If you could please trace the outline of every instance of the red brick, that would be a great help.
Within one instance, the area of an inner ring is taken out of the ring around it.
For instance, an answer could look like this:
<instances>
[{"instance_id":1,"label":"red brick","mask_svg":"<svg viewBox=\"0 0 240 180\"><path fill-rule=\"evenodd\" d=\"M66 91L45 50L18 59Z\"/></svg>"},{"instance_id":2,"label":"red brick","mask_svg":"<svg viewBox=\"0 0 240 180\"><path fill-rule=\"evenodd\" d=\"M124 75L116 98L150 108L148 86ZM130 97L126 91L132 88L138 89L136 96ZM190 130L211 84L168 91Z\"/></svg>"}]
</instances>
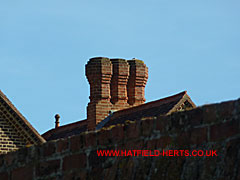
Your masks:
<instances>
[{"instance_id":1,"label":"red brick","mask_svg":"<svg viewBox=\"0 0 240 180\"><path fill-rule=\"evenodd\" d=\"M203 112L202 108L195 108L197 109L193 109L189 111L183 112L181 112L182 115L186 115L187 117L187 119L183 119L183 121L189 125L193 126L197 126L202 124L203 122Z\"/></svg>"},{"instance_id":2,"label":"red brick","mask_svg":"<svg viewBox=\"0 0 240 180\"><path fill-rule=\"evenodd\" d=\"M227 176L231 176L233 177L235 173L235 167L239 166L238 165L238 159L237 159L240 146L240 140L239 138L237 139L233 139L227 142L226 149L224 157L224 175ZM220 151L219 154L220 156Z\"/></svg>"},{"instance_id":3,"label":"red brick","mask_svg":"<svg viewBox=\"0 0 240 180\"><path fill-rule=\"evenodd\" d=\"M44 145L43 152L44 156L49 156L53 155L56 151L56 146L55 142L48 142L48 143Z\"/></svg>"},{"instance_id":4,"label":"red brick","mask_svg":"<svg viewBox=\"0 0 240 180\"><path fill-rule=\"evenodd\" d=\"M172 138L168 136L163 136L157 139L153 139L148 141L147 144L147 148L150 148L152 150L158 149L162 148L161 149L166 147L167 146L172 144Z\"/></svg>"},{"instance_id":5,"label":"red brick","mask_svg":"<svg viewBox=\"0 0 240 180\"><path fill-rule=\"evenodd\" d=\"M63 162L63 170L66 171L78 168L86 168L86 154L75 154L77 155L72 155L64 157Z\"/></svg>"},{"instance_id":6,"label":"red brick","mask_svg":"<svg viewBox=\"0 0 240 180\"><path fill-rule=\"evenodd\" d=\"M91 177L91 180L99 180L103 179L103 175L104 169L100 167L95 167L97 168L92 168L90 172L88 173L88 177Z\"/></svg>"},{"instance_id":7,"label":"red brick","mask_svg":"<svg viewBox=\"0 0 240 180\"><path fill-rule=\"evenodd\" d=\"M136 105L141 104L145 102L144 91L145 91L145 87L148 77L148 69L144 63L143 62L139 63L141 61L137 60L129 60L128 62L130 66L130 74L128 82L128 103L131 105Z\"/></svg>"},{"instance_id":8,"label":"red brick","mask_svg":"<svg viewBox=\"0 0 240 180\"><path fill-rule=\"evenodd\" d=\"M177 137L177 144L181 146L184 145L182 146L193 144L200 144L204 143L208 141L208 128L206 127L201 127L197 128L193 128L188 130L188 131L180 133Z\"/></svg>"},{"instance_id":9,"label":"red brick","mask_svg":"<svg viewBox=\"0 0 240 180\"><path fill-rule=\"evenodd\" d=\"M186 132L182 132L178 134L176 138L176 142L177 146L181 146L180 147L182 146L189 145L191 144L190 141L191 143L190 139L191 135L190 137L190 132L188 131Z\"/></svg>"},{"instance_id":10,"label":"red brick","mask_svg":"<svg viewBox=\"0 0 240 180\"><path fill-rule=\"evenodd\" d=\"M12 180L32 180L33 178L33 166L26 166L24 167L18 168L14 170L13 169L12 176Z\"/></svg>"},{"instance_id":11,"label":"red brick","mask_svg":"<svg viewBox=\"0 0 240 180\"><path fill-rule=\"evenodd\" d=\"M212 123L217 121L216 110L216 105L207 105L202 107L203 109L203 120L204 124L207 123Z\"/></svg>"},{"instance_id":12,"label":"red brick","mask_svg":"<svg viewBox=\"0 0 240 180\"><path fill-rule=\"evenodd\" d=\"M159 130L161 132L159 133L165 132L166 126L168 125L169 117L170 116L158 116L157 120L156 121L156 130Z\"/></svg>"},{"instance_id":13,"label":"red brick","mask_svg":"<svg viewBox=\"0 0 240 180\"><path fill-rule=\"evenodd\" d=\"M113 141L115 143L119 143L123 142L124 138L124 129L123 125L118 125L113 128L111 130Z\"/></svg>"},{"instance_id":14,"label":"red brick","mask_svg":"<svg viewBox=\"0 0 240 180\"><path fill-rule=\"evenodd\" d=\"M94 130L95 127L97 123L104 119L108 114L109 110L111 110L110 95L110 85L112 74L112 64L109 58L93 58L88 61L88 62L86 66L86 75L90 85L90 102L88 105L87 112L88 130ZM103 105L105 105L105 106L102 110Z\"/></svg>"},{"instance_id":15,"label":"red brick","mask_svg":"<svg viewBox=\"0 0 240 180\"><path fill-rule=\"evenodd\" d=\"M50 160L52 161L47 161L41 162L37 165L36 174L38 176L43 176L50 175L52 173L57 173L60 169L60 160Z\"/></svg>"},{"instance_id":16,"label":"red brick","mask_svg":"<svg viewBox=\"0 0 240 180\"><path fill-rule=\"evenodd\" d=\"M137 138L138 137L141 135L140 128L140 126L138 122L134 122L128 125L124 126L124 130L126 131L126 137L125 139Z\"/></svg>"},{"instance_id":17,"label":"red brick","mask_svg":"<svg viewBox=\"0 0 240 180\"><path fill-rule=\"evenodd\" d=\"M61 152L65 151L69 148L69 144L68 139L63 139L65 140L61 140L57 142L57 152Z\"/></svg>"},{"instance_id":18,"label":"red brick","mask_svg":"<svg viewBox=\"0 0 240 180\"><path fill-rule=\"evenodd\" d=\"M110 180L117 179L117 169L118 171L117 167L117 163L114 163L113 166L112 166L108 168L104 169L104 177L105 175L104 179L106 180Z\"/></svg>"},{"instance_id":19,"label":"red brick","mask_svg":"<svg viewBox=\"0 0 240 180\"><path fill-rule=\"evenodd\" d=\"M235 135L239 135L240 131L239 130L239 121L235 120L231 120L224 123L222 121L221 123L210 126L210 141L213 141L224 140L224 139Z\"/></svg>"},{"instance_id":20,"label":"red brick","mask_svg":"<svg viewBox=\"0 0 240 180\"><path fill-rule=\"evenodd\" d=\"M153 132L154 128L155 130L154 123L155 125L155 120L153 119L145 119L147 120L143 120L141 121L142 133L143 136L150 136Z\"/></svg>"},{"instance_id":21,"label":"red brick","mask_svg":"<svg viewBox=\"0 0 240 180\"><path fill-rule=\"evenodd\" d=\"M112 138L111 137L111 131L109 130L104 130L100 131L97 135L98 141L98 145L105 145L111 143Z\"/></svg>"},{"instance_id":22,"label":"red brick","mask_svg":"<svg viewBox=\"0 0 240 180\"><path fill-rule=\"evenodd\" d=\"M207 142L208 136L207 138L208 132L208 127L202 127L200 128L195 128L191 129L191 133L190 142L192 144L201 144L205 142Z\"/></svg>"},{"instance_id":23,"label":"red brick","mask_svg":"<svg viewBox=\"0 0 240 180\"><path fill-rule=\"evenodd\" d=\"M87 134L86 135L86 139L85 137L86 141L86 147L92 146L96 146L97 145L96 134L94 133L89 133Z\"/></svg>"},{"instance_id":24,"label":"red brick","mask_svg":"<svg viewBox=\"0 0 240 180\"><path fill-rule=\"evenodd\" d=\"M139 150L143 148L144 148L144 140L135 140L137 141L132 141L125 143L124 148L120 148L123 150L128 149L126 150L131 150L131 149L135 150Z\"/></svg>"},{"instance_id":25,"label":"red brick","mask_svg":"<svg viewBox=\"0 0 240 180\"><path fill-rule=\"evenodd\" d=\"M120 167L118 168L122 170L122 173L120 177L117 178L124 179L133 179L134 167L134 163L132 158L125 158L120 162L119 163Z\"/></svg>"},{"instance_id":26,"label":"red brick","mask_svg":"<svg viewBox=\"0 0 240 180\"><path fill-rule=\"evenodd\" d=\"M226 102L223 102L217 105L217 114L219 118L220 116L220 119L225 119L230 117L231 118L235 109L235 101L230 101Z\"/></svg>"},{"instance_id":27,"label":"red brick","mask_svg":"<svg viewBox=\"0 0 240 180\"><path fill-rule=\"evenodd\" d=\"M73 152L78 151L84 147L86 143L85 140L85 136L83 135L76 135L78 136L74 136L70 138L70 150Z\"/></svg>"},{"instance_id":28,"label":"red brick","mask_svg":"<svg viewBox=\"0 0 240 180\"><path fill-rule=\"evenodd\" d=\"M87 179L87 171L83 170L77 170L75 171L65 172L63 175L62 179L65 180L83 180Z\"/></svg>"}]
</instances>

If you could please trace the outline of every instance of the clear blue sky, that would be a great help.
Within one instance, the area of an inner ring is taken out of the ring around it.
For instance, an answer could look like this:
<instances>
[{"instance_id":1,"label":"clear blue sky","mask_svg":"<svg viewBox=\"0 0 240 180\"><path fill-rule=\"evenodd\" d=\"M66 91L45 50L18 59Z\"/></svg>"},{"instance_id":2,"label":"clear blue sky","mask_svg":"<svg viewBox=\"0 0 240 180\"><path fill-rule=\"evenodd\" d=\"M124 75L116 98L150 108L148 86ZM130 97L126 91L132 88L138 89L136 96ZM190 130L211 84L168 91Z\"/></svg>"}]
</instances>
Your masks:
<instances>
[{"instance_id":1,"label":"clear blue sky","mask_svg":"<svg viewBox=\"0 0 240 180\"><path fill-rule=\"evenodd\" d=\"M86 1L78 0L44 0L38 1L14 0L0 2L0 76L1 80L0 88L20 111L37 130L42 133L54 127L54 114L59 113L61 117L60 121L61 125L69 123L86 118L86 107L89 100L89 86L85 76L85 65L90 57L99 56L114 58L118 57L127 59L136 58L143 60L149 68L149 78L146 88L146 96L147 102L159 99L186 90L196 104L200 105L240 98L240 0L203 0L199 1L185 0L123 0L119 1L107 0L90 0Z\"/></svg>"}]
</instances>

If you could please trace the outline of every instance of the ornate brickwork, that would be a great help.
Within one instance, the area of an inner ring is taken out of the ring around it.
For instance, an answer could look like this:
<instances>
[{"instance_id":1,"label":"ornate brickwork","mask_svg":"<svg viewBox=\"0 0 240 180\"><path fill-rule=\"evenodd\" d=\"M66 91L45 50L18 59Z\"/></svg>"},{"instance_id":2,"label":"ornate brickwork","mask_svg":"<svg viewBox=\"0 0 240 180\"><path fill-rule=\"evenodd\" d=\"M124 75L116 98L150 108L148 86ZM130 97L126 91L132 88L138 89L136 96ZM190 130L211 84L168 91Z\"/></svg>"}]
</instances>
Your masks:
<instances>
[{"instance_id":1,"label":"ornate brickwork","mask_svg":"<svg viewBox=\"0 0 240 180\"><path fill-rule=\"evenodd\" d=\"M145 86L147 82L148 76L148 69L144 63L143 62L143 61L135 59L136 60L129 60L128 62L130 65L130 75L128 83L128 103L131 105L136 106L134 105L139 105L145 102Z\"/></svg>"},{"instance_id":2,"label":"ornate brickwork","mask_svg":"<svg viewBox=\"0 0 240 180\"><path fill-rule=\"evenodd\" d=\"M87 108L87 114L88 130L92 130L95 129L96 125L109 115L110 110L121 110L130 107L142 104L145 102L145 87L148 77L148 69L144 63L140 60L135 59L127 61L124 59L111 59L103 57L97 57L89 60L86 66L86 75L90 85L90 102Z\"/></svg>"},{"instance_id":3,"label":"ornate brickwork","mask_svg":"<svg viewBox=\"0 0 240 180\"><path fill-rule=\"evenodd\" d=\"M105 58L100 57L98 58L91 58L86 66L86 75L90 85L90 102L88 103L87 112L87 119L88 129L91 130L95 128L96 124L106 117L111 109L112 105L110 101L111 96L110 95L110 85L112 74L112 64L110 60L111 59Z\"/></svg>"},{"instance_id":4,"label":"ornate brickwork","mask_svg":"<svg viewBox=\"0 0 240 180\"><path fill-rule=\"evenodd\" d=\"M126 108L124 107L129 107L129 105L127 102L128 99L127 94L127 86L129 74L129 65L127 61L123 59L111 59L111 61L113 65L113 75L111 81L111 101L114 106L114 107L116 110Z\"/></svg>"}]
</instances>

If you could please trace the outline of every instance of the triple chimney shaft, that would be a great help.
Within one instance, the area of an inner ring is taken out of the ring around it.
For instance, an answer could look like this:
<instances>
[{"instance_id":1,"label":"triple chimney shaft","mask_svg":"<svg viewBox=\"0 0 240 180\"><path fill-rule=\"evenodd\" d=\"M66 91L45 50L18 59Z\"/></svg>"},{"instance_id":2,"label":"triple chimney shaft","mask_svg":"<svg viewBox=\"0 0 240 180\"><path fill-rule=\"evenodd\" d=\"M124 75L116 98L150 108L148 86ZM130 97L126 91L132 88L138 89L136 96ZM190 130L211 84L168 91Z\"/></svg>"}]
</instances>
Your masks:
<instances>
[{"instance_id":1,"label":"triple chimney shaft","mask_svg":"<svg viewBox=\"0 0 240 180\"><path fill-rule=\"evenodd\" d=\"M103 57L91 58L86 65L86 75L90 85L90 101L87 107L87 118L88 130L94 130L97 124L109 115L110 110L119 110L131 107L145 103L145 87L148 77L148 69L144 63L140 60L135 59L131 60L119 59L111 59Z\"/></svg>"}]
</instances>

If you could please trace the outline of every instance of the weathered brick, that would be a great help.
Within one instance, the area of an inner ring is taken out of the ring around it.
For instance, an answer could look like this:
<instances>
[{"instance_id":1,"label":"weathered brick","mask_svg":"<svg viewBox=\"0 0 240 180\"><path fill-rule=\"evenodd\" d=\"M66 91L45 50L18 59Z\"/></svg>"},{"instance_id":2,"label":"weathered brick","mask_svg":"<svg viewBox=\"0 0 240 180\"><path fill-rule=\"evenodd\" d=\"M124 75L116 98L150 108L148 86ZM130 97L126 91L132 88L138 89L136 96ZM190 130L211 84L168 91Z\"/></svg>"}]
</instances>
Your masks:
<instances>
[{"instance_id":1,"label":"weathered brick","mask_svg":"<svg viewBox=\"0 0 240 180\"><path fill-rule=\"evenodd\" d=\"M234 139L232 140L231 140L227 143L226 148L226 153L224 157L224 166L225 164L224 172L224 176L226 176L226 177L230 174L234 175L235 174L235 170L236 170L238 166L236 162L238 159L239 152L240 146L240 139Z\"/></svg>"},{"instance_id":2,"label":"weathered brick","mask_svg":"<svg viewBox=\"0 0 240 180\"><path fill-rule=\"evenodd\" d=\"M26 166L18 168L13 170L12 175L12 180L18 180L22 179L27 180L32 180L33 178L33 166L29 165L30 166Z\"/></svg>"},{"instance_id":3,"label":"weathered brick","mask_svg":"<svg viewBox=\"0 0 240 180\"><path fill-rule=\"evenodd\" d=\"M239 121L237 120L231 120L233 121L228 121L224 123L220 123L210 126L210 141L214 141L223 140L226 138L236 135L240 133L239 128Z\"/></svg>"},{"instance_id":4,"label":"weathered brick","mask_svg":"<svg viewBox=\"0 0 240 180\"><path fill-rule=\"evenodd\" d=\"M202 127L200 128L194 128L191 130L190 141L191 144L201 144L207 142L208 128L209 127Z\"/></svg>"},{"instance_id":5,"label":"weathered brick","mask_svg":"<svg viewBox=\"0 0 240 180\"><path fill-rule=\"evenodd\" d=\"M88 175L87 176L87 172L86 170L82 170L76 169L78 170L74 170L69 172L65 172L61 178L64 180L66 179L67 180L83 180L87 179Z\"/></svg>"},{"instance_id":6,"label":"weathered brick","mask_svg":"<svg viewBox=\"0 0 240 180\"><path fill-rule=\"evenodd\" d=\"M118 168L117 170L117 164L116 163L114 164L108 168L105 168L104 171L104 179L106 180L110 180L118 178L117 177L117 172Z\"/></svg>"},{"instance_id":7,"label":"weathered brick","mask_svg":"<svg viewBox=\"0 0 240 180\"><path fill-rule=\"evenodd\" d=\"M141 149L145 147L144 144L144 140L138 140L134 141L130 141L124 144L124 148L128 150L131 149L132 149L136 150Z\"/></svg>"},{"instance_id":8,"label":"weathered brick","mask_svg":"<svg viewBox=\"0 0 240 180\"><path fill-rule=\"evenodd\" d=\"M86 162L87 162L86 158L86 154L80 153L82 154L71 155L64 157L63 162L63 170L66 171L78 168L85 168L86 166Z\"/></svg>"},{"instance_id":9,"label":"weathered brick","mask_svg":"<svg viewBox=\"0 0 240 180\"><path fill-rule=\"evenodd\" d=\"M218 117L221 117L219 118L224 119L231 118L234 113L235 109L235 101L230 101L226 102L223 102L217 105L219 106L216 106L217 108L217 113Z\"/></svg>"},{"instance_id":10,"label":"weathered brick","mask_svg":"<svg viewBox=\"0 0 240 180\"><path fill-rule=\"evenodd\" d=\"M123 142L124 138L124 129L123 125L119 125L115 126L115 127L111 129L112 138L114 143L119 143Z\"/></svg>"},{"instance_id":11,"label":"weathered brick","mask_svg":"<svg viewBox=\"0 0 240 180\"><path fill-rule=\"evenodd\" d=\"M132 157L128 157L126 158L122 158L122 159L119 163L118 165L120 166L117 168L121 169L122 172L120 177L119 175L120 180L121 179L132 179L133 177L134 167L134 163Z\"/></svg>"},{"instance_id":12,"label":"weathered brick","mask_svg":"<svg viewBox=\"0 0 240 180\"><path fill-rule=\"evenodd\" d=\"M89 166L94 168L97 167L101 167L102 165L106 160L111 158L112 157L102 156L98 156L97 150L92 150L90 153L89 157L88 158L89 162ZM106 150L108 150L112 149L110 148L108 149Z\"/></svg>"},{"instance_id":13,"label":"weathered brick","mask_svg":"<svg viewBox=\"0 0 240 180\"><path fill-rule=\"evenodd\" d=\"M145 136L150 136L153 132L154 128L155 130L154 124L155 126L155 120L153 119L145 119L147 120L143 120L141 121L142 131L142 135Z\"/></svg>"},{"instance_id":14,"label":"weathered brick","mask_svg":"<svg viewBox=\"0 0 240 180\"><path fill-rule=\"evenodd\" d=\"M181 121L185 121L183 123L187 125L196 126L203 124L203 112L202 108L195 108L197 109L193 109L189 111L181 112L182 114L187 116L186 118Z\"/></svg>"},{"instance_id":15,"label":"weathered brick","mask_svg":"<svg viewBox=\"0 0 240 180\"><path fill-rule=\"evenodd\" d=\"M216 107L216 105L206 105L202 107L203 109L203 120L204 124L212 123L217 122Z\"/></svg>"},{"instance_id":16,"label":"weathered brick","mask_svg":"<svg viewBox=\"0 0 240 180\"><path fill-rule=\"evenodd\" d=\"M166 147L167 145L171 145L173 141L171 137L167 136L163 136L157 139L154 139L147 141L147 147L152 150L159 149L167 148Z\"/></svg>"},{"instance_id":17,"label":"weathered brick","mask_svg":"<svg viewBox=\"0 0 240 180\"><path fill-rule=\"evenodd\" d=\"M165 130L168 126L168 124L169 116L158 116L156 122L156 130L159 130L160 132L161 133L167 131Z\"/></svg>"},{"instance_id":18,"label":"weathered brick","mask_svg":"<svg viewBox=\"0 0 240 180\"><path fill-rule=\"evenodd\" d=\"M112 143L111 131L109 130L104 130L100 131L97 135L98 141L98 145L106 145Z\"/></svg>"},{"instance_id":19,"label":"weathered brick","mask_svg":"<svg viewBox=\"0 0 240 180\"><path fill-rule=\"evenodd\" d=\"M56 151L56 146L55 142L50 142L46 144L45 144L43 148L43 152L44 156L49 156L53 155Z\"/></svg>"},{"instance_id":20,"label":"weathered brick","mask_svg":"<svg viewBox=\"0 0 240 180\"><path fill-rule=\"evenodd\" d=\"M60 171L60 160L52 160L48 161L40 162L37 166L36 171L36 175L41 177L42 176L51 175L49 174L55 173L59 171Z\"/></svg>"},{"instance_id":21,"label":"weathered brick","mask_svg":"<svg viewBox=\"0 0 240 180\"><path fill-rule=\"evenodd\" d=\"M88 173L88 176L91 177L92 180L96 180L103 179L104 175L103 176L104 169L100 167L96 167L98 168L92 168L91 172Z\"/></svg>"},{"instance_id":22,"label":"weathered brick","mask_svg":"<svg viewBox=\"0 0 240 180\"><path fill-rule=\"evenodd\" d=\"M61 140L57 142L57 152L61 152L65 151L69 148L69 144L68 139L63 139L65 140Z\"/></svg>"},{"instance_id":23,"label":"weathered brick","mask_svg":"<svg viewBox=\"0 0 240 180\"><path fill-rule=\"evenodd\" d=\"M135 179L148 179L150 174L150 172L152 168L152 164L155 158L158 158L156 157L139 157L141 158L137 158L137 162L135 163L134 161L135 170L136 172L134 173L135 177Z\"/></svg>"},{"instance_id":24,"label":"weathered brick","mask_svg":"<svg viewBox=\"0 0 240 180\"><path fill-rule=\"evenodd\" d=\"M87 133L86 136L85 141L86 139L86 147L92 146L96 146L97 144L96 134L94 133Z\"/></svg>"},{"instance_id":25,"label":"weathered brick","mask_svg":"<svg viewBox=\"0 0 240 180\"><path fill-rule=\"evenodd\" d=\"M125 139L137 138L137 136L138 138L141 134L140 130L141 131L139 123L135 122L132 123L131 123L128 125L124 126L124 131L126 131L126 132L125 136L126 135Z\"/></svg>"},{"instance_id":26,"label":"weathered brick","mask_svg":"<svg viewBox=\"0 0 240 180\"><path fill-rule=\"evenodd\" d=\"M85 136L83 135L76 135L78 136L74 136L70 138L70 150L73 152L81 150L81 148L82 148L86 145Z\"/></svg>"}]
</instances>

